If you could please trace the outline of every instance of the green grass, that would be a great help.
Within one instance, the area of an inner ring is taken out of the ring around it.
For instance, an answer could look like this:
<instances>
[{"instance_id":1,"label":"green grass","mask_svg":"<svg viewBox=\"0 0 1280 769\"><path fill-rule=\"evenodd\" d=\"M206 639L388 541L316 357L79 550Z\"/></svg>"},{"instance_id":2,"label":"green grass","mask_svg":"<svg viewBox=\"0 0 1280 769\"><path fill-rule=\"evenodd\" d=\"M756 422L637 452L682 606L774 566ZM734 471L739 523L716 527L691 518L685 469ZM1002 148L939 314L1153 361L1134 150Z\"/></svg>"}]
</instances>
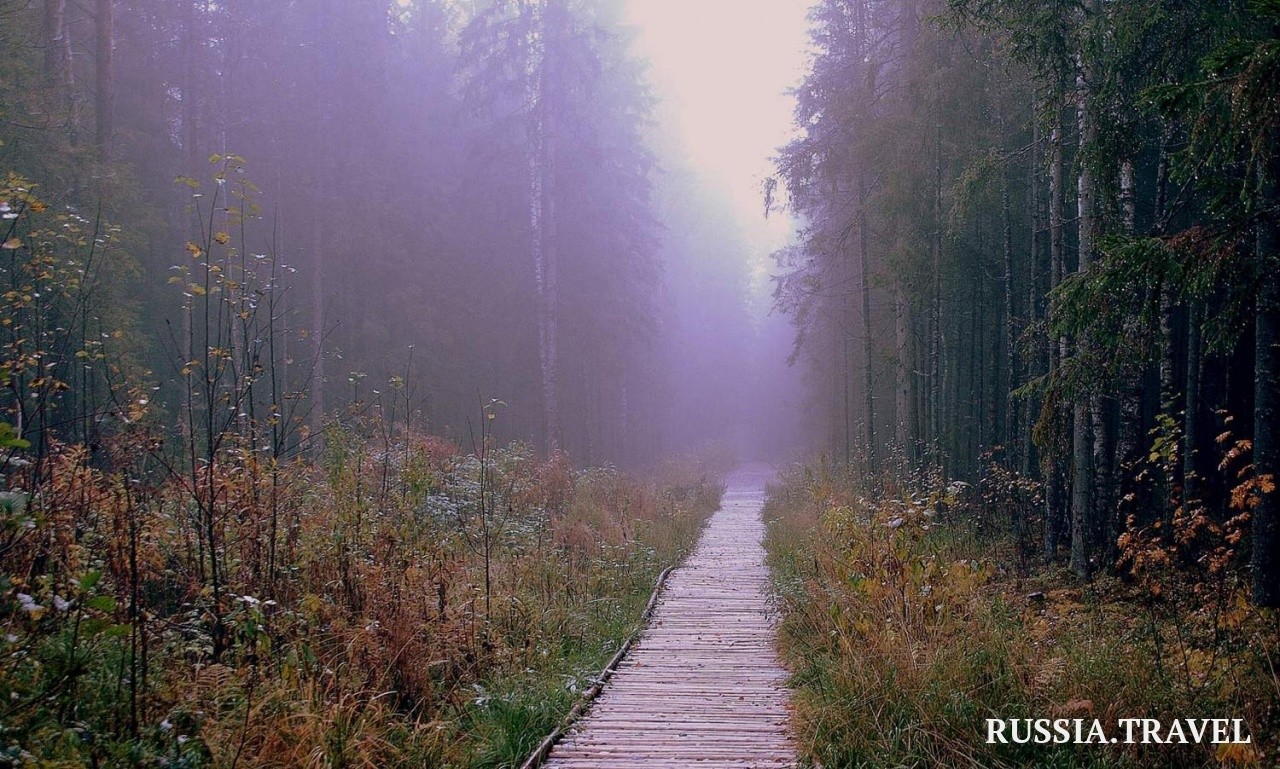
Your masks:
<instances>
[{"instance_id":1,"label":"green grass","mask_svg":"<svg viewBox=\"0 0 1280 769\"><path fill-rule=\"evenodd\" d=\"M551 629L545 636L552 641L539 647L548 653L535 655L531 667L494 676L483 682L456 725L458 742L469 746L469 766L478 769L518 766L565 717L621 645L640 628L639 619L659 572L653 560L634 572L634 576L613 589L625 592L603 592L586 603L588 609L556 631Z\"/></svg>"}]
</instances>

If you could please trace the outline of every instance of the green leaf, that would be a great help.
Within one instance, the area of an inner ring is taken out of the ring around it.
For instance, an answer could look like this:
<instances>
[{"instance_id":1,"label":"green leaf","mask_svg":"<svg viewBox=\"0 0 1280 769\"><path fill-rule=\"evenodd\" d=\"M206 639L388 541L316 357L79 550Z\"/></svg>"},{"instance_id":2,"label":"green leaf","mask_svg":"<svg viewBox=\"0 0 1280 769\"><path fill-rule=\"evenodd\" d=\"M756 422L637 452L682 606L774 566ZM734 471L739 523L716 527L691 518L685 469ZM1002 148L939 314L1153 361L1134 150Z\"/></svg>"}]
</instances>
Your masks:
<instances>
[{"instance_id":1,"label":"green leaf","mask_svg":"<svg viewBox=\"0 0 1280 769\"><path fill-rule=\"evenodd\" d=\"M0 449L11 448L25 449L30 447L30 442L18 436L15 427L8 423L0 422Z\"/></svg>"},{"instance_id":2,"label":"green leaf","mask_svg":"<svg viewBox=\"0 0 1280 769\"><path fill-rule=\"evenodd\" d=\"M28 494L18 491L0 492L0 511L15 516L20 516L25 512L28 500Z\"/></svg>"},{"instance_id":3,"label":"green leaf","mask_svg":"<svg viewBox=\"0 0 1280 769\"><path fill-rule=\"evenodd\" d=\"M99 569L85 573L79 580L79 587L82 592L87 592L97 585L101 579L102 573Z\"/></svg>"},{"instance_id":4,"label":"green leaf","mask_svg":"<svg viewBox=\"0 0 1280 769\"><path fill-rule=\"evenodd\" d=\"M115 612L117 604L113 597L104 595L100 595L90 598L85 602L85 606L92 609L106 613Z\"/></svg>"},{"instance_id":5,"label":"green leaf","mask_svg":"<svg viewBox=\"0 0 1280 769\"><path fill-rule=\"evenodd\" d=\"M93 618L82 622L80 627L82 634L88 637L94 637L98 636L108 629L111 623L108 619L102 618Z\"/></svg>"},{"instance_id":6,"label":"green leaf","mask_svg":"<svg viewBox=\"0 0 1280 769\"><path fill-rule=\"evenodd\" d=\"M112 624L105 628L103 635L107 637L114 638L124 637L129 635L131 631L131 627L127 624Z\"/></svg>"}]
</instances>

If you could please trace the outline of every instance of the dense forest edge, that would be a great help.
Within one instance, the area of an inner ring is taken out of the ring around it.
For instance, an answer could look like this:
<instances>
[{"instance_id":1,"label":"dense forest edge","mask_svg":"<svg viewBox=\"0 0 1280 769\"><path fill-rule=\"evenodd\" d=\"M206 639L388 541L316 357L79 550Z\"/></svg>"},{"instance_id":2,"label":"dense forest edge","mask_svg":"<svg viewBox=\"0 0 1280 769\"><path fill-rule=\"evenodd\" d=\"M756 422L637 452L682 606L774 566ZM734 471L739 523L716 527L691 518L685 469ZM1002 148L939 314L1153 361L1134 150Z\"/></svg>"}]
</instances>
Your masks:
<instances>
[{"instance_id":1,"label":"dense forest edge","mask_svg":"<svg viewBox=\"0 0 1280 769\"><path fill-rule=\"evenodd\" d=\"M813 59L797 95L797 138L781 150L770 187L803 222L800 241L777 255L776 301L798 330L793 356L809 375L810 429L820 436L822 459L786 473L769 502L770 549L783 615L783 643L794 670L802 748L825 766L920 765L1143 766L1249 764L1273 761L1280 685L1275 668L1280 577L1276 521L1280 196L1280 5L1274 2L1001 2L997 0L822 0L811 10ZM1250 746L986 745L985 718L1164 718L1211 714L1246 719L1255 740Z\"/></svg>"},{"instance_id":2,"label":"dense forest edge","mask_svg":"<svg viewBox=\"0 0 1280 769\"><path fill-rule=\"evenodd\" d=\"M1064 556L1079 578L1116 570L1123 543L1139 539L1172 545L1205 536L1247 561L1252 600L1263 607L1280 603L1276 516L1277 193L1280 61L1280 7L1273 3L929 3L831 0L814 7L813 66L797 93L799 138L782 149L770 191L782 191L804 225L799 244L780 253L775 297L798 329L793 356L809 371L813 406L828 456L874 485L884 479L928 481L934 476L973 484L999 470L1029 484L1020 525L1050 561Z\"/></svg>"}]
</instances>

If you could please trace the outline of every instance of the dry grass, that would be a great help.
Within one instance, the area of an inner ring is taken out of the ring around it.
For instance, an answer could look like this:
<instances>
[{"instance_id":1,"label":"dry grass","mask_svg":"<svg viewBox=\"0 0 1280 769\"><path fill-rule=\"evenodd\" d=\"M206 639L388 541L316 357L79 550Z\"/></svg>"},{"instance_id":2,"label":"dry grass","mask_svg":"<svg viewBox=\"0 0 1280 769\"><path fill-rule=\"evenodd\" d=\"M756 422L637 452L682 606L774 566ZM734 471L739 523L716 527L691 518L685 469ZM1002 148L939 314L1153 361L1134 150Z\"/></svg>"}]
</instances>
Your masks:
<instances>
[{"instance_id":1,"label":"dry grass","mask_svg":"<svg viewBox=\"0 0 1280 769\"><path fill-rule=\"evenodd\" d=\"M977 534L980 515L967 504L960 488L940 489L922 497L870 498L820 470L794 469L773 492L765 513L770 527L768 546L784 615L784 644L797 690L799 732L807 754L829 768L863 766L1192 766L1275 761L1280 688L1273 663L1280 655L1274 620L1246 607L1239 589L1230 588L1216 607L1198 597L1186 602L1152 601L1147 593L1112 579L1083 586L1056 569L1017 577L1013 542ZM1225 717L1246 719L1260 745L1247 749L1210 746L986 745L985 718L1099 718L1112 726L1119 717Z\"/></svg>"},{"instance_id":2,"label":"dry grass","mask_svg":"<svg viewBox=\"0 0 1280 769\"><path fill-rule=\"evenodd\" d=\"M41 497L5 511L0 701L12 703L0 716L0 765L222 767L508 766L519 761L570 708L579 691L634 627L657 574L691 546L722 492L713 462L691 459L642 482L611 469L574 470L564 457L541 458L522 445L488 450L481 506L480 460L436 439L414 436L389 453L355 434L332 434L322 463L297 462L278 468L229 455L214 471L214 541L221 586L215 596L199 508L209 505L174 475L143 485L93 467L82 451L66 448L49 461ZM490 542L487 597L484 538Z\"/></svg>"}]
</instances>

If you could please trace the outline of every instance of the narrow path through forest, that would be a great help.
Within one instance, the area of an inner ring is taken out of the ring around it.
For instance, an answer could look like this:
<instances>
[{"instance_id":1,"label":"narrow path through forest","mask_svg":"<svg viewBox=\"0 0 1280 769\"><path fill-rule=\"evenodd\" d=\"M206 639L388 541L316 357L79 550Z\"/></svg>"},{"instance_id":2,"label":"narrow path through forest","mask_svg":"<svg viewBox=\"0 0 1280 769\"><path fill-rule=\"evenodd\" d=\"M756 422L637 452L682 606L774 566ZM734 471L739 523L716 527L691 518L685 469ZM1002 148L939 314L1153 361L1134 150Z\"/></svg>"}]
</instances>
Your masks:
<instances>
[{"instance_id":1,"label":"narrow path through forest","mask_svg":"<svg viewBox=\"0 0 1280 769\"><path fill-rule=\"evenodd\" d=\"M625 769L631 767L785 767L796 765L794 745L789 732L787 679L774 648L776 631L767 614L768 573L762 544L764 485L772 475L768 468L753 466L732 474L721 508L713 515L698 545L685 564L670 574L649 626L590 711L553 750L546 765L555 769Z\"/></svg>"}]
</instances>

